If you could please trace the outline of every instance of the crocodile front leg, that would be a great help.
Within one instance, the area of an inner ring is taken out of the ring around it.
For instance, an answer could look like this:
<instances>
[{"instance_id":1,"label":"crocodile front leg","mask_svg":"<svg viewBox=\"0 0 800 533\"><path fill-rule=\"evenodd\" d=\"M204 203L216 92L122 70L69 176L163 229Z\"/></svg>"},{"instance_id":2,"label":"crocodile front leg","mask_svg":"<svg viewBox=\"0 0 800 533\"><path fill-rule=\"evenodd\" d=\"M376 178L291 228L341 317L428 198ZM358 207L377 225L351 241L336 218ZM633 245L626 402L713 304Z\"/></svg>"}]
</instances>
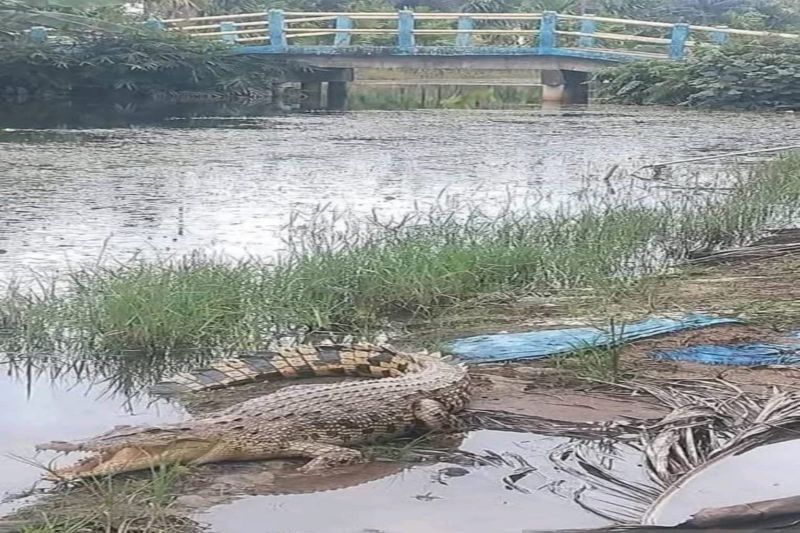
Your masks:
<instances>
[{"instance_id":1,"label":"crocodile front leg","mask_svg":"<svg viewBox=\"0 0 800 533\"><path fill-rule=\"evenodd\" d=\"M333 466L340 465L357 463L363 461L363 456L361 452L353 449L332 445L318 443L302 442L293 442L284 450L287 456L310 458L311 460L297 470L306 473L322 470Z\"/></svg>"},{"instance_id":2,"label":"crocodile front leg","mask_svg":"<svg viewBox=\"0 0 800 533\"><path fill-rule=\"evenodd\" d=\"M421 399L416 402L413 407L413 412L414 418L422 424L427 430L435 432L452 432L463 431L465 428L463 422L449 411L442 403L432 399Z\"/></svg>"}]
</instances>

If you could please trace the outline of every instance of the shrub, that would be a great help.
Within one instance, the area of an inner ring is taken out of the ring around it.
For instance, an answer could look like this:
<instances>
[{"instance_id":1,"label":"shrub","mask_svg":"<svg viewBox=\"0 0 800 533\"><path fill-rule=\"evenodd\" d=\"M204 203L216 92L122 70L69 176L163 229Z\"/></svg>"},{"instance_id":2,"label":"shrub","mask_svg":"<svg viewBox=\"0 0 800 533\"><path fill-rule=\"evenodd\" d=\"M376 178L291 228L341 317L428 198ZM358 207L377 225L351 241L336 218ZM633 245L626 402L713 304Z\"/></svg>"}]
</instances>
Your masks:
<instances>
[{"instance_id":1,"label":"shrub","mask_svg":"<svg viewBox=\"0 0 800 533\"><path fill-rule=\"evenodd\" d=\"M713 48L702 48L692 57L683 62L646 61L611 68L600 72L595 79L599 82L599 95L617 103L679 105L713 108L766 109L800 110L800 42L776 42L762 42Z\"/></svg>"},{"instance_id":2,"label":"shrub","mask_svg":"<svg viewBox=\"0 0 800 533\"><path fill-rule=\"evenodd\" d=\"M85 35L66 43L52 42L38 44L22 41L3 41L0 56L0 98L12 99L44 98L97 99L144 98L185 91L218 93L222 95L247 95L262 91L268 92L272 82L282 78L291 65L287 63L265 60L260 57L231 55L228 47L221 43L146 32L131 32L119 34Z\"/></svg>"}]
</instances>

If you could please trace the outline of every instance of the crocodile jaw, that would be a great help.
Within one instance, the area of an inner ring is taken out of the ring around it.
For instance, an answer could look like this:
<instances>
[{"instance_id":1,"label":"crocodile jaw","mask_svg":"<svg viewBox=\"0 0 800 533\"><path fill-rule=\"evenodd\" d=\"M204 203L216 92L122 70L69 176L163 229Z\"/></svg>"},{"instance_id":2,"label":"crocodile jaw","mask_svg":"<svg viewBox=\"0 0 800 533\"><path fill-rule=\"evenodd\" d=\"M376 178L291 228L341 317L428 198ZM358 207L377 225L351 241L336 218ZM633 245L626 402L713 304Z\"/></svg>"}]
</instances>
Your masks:
<instances>
[{"instance_id":1,"label":"crocodile jaw","mask_svg":"<svg viewBox=\"0 0 800 533\"><path fill-rule=\"evenodd\" d=\"M209 441L187 440L161 445L147 445L127 446L90 452L89 456L70 465L53 469L42 477L51 481L68 481L152 469L164 464L187 463L198 461L215 448L216 443Z\"/></svg>"}]
</instances>

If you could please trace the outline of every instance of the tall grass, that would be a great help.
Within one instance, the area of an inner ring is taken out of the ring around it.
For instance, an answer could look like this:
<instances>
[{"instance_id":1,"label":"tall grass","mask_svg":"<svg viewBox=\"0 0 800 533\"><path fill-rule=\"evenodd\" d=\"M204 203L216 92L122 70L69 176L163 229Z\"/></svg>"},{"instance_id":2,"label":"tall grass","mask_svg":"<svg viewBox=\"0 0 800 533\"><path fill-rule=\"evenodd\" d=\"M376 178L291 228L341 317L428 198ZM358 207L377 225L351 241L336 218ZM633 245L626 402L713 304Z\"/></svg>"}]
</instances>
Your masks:
<instances>
[{"instance_id":1,"label":"tall grass","mask_svg":"<svg viewBox=\"0 0 800 533\"><path fill-rule=\"evenodd\" d=\"M119 480L112 477L90 480L82 480L50 497L36 506L21 509L14 517L20 524L19 533L74 533L97 532L136 533L186 533L199 530L196 524L175 509L173 504L181 478L187 471L184 466L161 467L150 470L149 476L145 475Z\"/></svg>"},{"instance_id":2,"label":"tall grass","mask_svg":"<svg viewBox=\"0 0 800 533\"><path fill-rule=\"evenodd\" d=\"M147 363L179 353L214 350L223 351L261 347L277 335L311 331L368 332L385 327L388 321L433 316L480 295L498 291L525 293L575 287L605 288L623 286L643 276L662 271L694 249L718 247L747 241L769 226L794 222L800 211L800 156L781 158L737 179L729 190L709 195L688 194L667 200L654 198L636 199L628 195L604 195L543 212L535 207L494 209L491 213L474 206L440 203L429 209L420 209L400 219L383 219L377 214L359 221L324 209L292 219L286 230L286 252L269 265L254 261L232 263L198 254L175 262L130 264L86 269L69 275L60 290L46 284L37 291L11 291L0 308L0 326L7 330L2 342L11 352L52 351L102 354L93 357L111 370L129 358Z\"/></svg>"}]
</instances>

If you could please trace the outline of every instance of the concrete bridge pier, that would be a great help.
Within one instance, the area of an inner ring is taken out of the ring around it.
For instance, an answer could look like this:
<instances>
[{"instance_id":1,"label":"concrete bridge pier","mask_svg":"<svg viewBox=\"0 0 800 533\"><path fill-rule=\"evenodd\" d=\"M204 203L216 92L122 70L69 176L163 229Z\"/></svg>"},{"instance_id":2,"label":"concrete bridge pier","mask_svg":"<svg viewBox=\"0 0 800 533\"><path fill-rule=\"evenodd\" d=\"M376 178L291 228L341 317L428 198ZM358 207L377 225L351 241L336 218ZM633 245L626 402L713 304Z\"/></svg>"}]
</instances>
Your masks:
<instances>
[{"instance_id":1,"label":"concrete bridge pier","mask_svg":"<svg viewBox=\"0 0 800 533\"><path fill-rule=\"evenodd\" d=\"M327 108L330 110L346 110L347 106L348 90L348 82L344 81L328 81L327 102Z\"/></svg>"},{"instance_id":2,"label":"concrete bridge pier","mask_svg":"<svg viewBox=\"0 0 800 533\"><path fill-rule=\"evenodd\" d=\"M300 82L300 90L302 94L302 98L300 101L300 108L304 110L317 110L322 108L322 82L316 81Z\"/></svg>"},{"instance_id":3,"label":"concrete bridge pier","mask_svg":"<svg viewBox=\"0 0 800 533\"><path fill-rule=\"evenodd\" d=\"M333 110L345 110L347 105L347 93L348 83L354 79L353 68L322 68L296 74L295 83L299 82L302 95L299 107L304 110L319 110L325 108Z\"/></svg>"},{"instance_id":4,"label":"concrete bridge pier","mask_svg":"<svg viewBox=\"0 0 800 533\"><path fill-rule=\"evenodd\" d=\"M565 105L584 105L589 103L589 73L583 72L564 70L541 70L542 94L542 99L543 103L557 103Z\"/></svg>"}]
</instances>

